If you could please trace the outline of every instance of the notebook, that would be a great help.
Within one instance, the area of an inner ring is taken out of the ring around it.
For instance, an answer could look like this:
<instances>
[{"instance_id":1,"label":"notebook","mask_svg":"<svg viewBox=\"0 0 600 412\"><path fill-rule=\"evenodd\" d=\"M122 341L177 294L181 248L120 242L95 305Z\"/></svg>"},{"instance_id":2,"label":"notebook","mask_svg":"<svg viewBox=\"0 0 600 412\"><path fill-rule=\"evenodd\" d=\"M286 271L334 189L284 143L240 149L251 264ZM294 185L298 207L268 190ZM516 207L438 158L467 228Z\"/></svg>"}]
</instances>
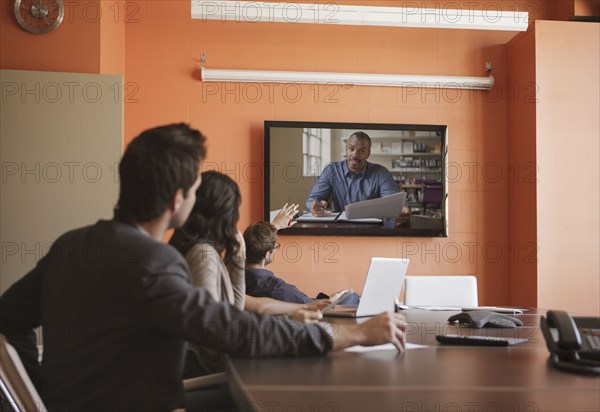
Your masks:
<instances>
[{"instance_id":1,"label":"notebook","mask_svg":"<svg viewBox=\"0 0 600 412\"><path fill-rule=\"evenodd\" d=\"M366 278L362 295L359 305L339 305L331 309L324 312L324 316L340 317L363 317L376 315L388 311L394 312L395 308L395 302L400 294L409 263L408 259L372 257Z\"/></svg>"}]
</instances>

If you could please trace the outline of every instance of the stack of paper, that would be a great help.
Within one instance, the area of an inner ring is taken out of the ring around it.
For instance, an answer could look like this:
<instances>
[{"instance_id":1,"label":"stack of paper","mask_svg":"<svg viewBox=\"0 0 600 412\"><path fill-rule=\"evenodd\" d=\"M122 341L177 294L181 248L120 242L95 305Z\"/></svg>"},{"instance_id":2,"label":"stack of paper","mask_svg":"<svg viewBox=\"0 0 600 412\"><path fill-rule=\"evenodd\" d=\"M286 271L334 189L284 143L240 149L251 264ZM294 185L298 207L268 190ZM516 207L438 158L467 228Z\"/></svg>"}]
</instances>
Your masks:
<instances>
[{"instance_id":1,"label":"stack of paper","mask_svg":"<svg viewBox=\"0 0 600 412\"><path fill-rule=\"evenodd\" d=\"M313 215L308 212L298 217L294 220L301 222L339 222L362 223L370 223L381 224L383 220L377 218L351 219L347 218L345 211L340 213L336 212L327 212L327 215L322 217Z\"/></svg>"},{"instance_id":2,"label":"stack of paper","mask_svg":"<svg viewBox=\"0 0 600 412\"><path fill-rule=\"evenodd\" d=\"M398 216L401 212L404 206L406 194L405 192L395 194L381 198L368 200L347 205L345 208L346 216L349 219L380 218L392 218Z\"/></svg>"},{"instance_id":3,"label":"stack of paper","mask_svg":"<svg viewBox=\"0 0 600 412\"><path fill-rule=\"evenodd\" d=\"M295 220L299 222L332 222L336 221L340 213L336 212L327 212L327 215L322 217L313 215L312 214L308 212L296 218Z\"/></svg>"},{"instance_id":4,"label":"stack of paper","mask_svg":"<svg viewBox=\"0 0 600 412\"><path fill-rule=\"evenodd\" d=\"M378 218L369 218L353 219L349 219L347 216L345 211L338 216L338 217L336 221L339 222L361 223L373 223L378 224L382 223L382 219Z\"/></svg>"}]
</instances>

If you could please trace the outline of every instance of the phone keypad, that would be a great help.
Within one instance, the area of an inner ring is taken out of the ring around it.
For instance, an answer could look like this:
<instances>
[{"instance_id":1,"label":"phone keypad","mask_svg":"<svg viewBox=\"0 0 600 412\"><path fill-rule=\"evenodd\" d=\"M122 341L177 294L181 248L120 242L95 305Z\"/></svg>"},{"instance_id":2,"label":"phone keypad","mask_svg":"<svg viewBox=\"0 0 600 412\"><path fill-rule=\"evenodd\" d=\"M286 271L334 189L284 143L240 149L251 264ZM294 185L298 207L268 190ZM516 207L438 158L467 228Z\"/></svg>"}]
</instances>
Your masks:
<instances>
[{"instance_id":1,"label":"phone keypad","mask_svg":"<svg viewBox=\"0 0 600 412\"><path fill-rule=\"evenodd\" d=\"M600 329L593 329L583 328L579 330L581 331L580 332L585 335L585 339L586 339L591 349L595 351L600 351Z\"/></svg>"}]
</instances>

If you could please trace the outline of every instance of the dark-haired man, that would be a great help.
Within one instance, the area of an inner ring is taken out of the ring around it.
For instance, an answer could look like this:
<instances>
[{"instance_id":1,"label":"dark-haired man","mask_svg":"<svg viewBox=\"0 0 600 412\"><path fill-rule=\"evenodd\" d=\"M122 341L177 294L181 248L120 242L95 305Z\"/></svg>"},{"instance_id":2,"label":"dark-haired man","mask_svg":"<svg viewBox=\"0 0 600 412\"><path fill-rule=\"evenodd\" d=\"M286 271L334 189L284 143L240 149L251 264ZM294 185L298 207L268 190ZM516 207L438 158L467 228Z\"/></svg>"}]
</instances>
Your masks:
<instances>
[{"instance_id":1,"label":"dark-haired man","mask_svg":"<svg viewBox=\"0 0 600 412\"><path fill-rule=\"evenodd\" d=\"M330 163L325 168L313 186L306 202L306 209L316 216L325 216L327 207L331 207L333 211L342 212L346 205L362 201L391 195L399 192L399 187L388 170L383 166L367 161L371 153L371 139L365 132L355 132L347 140L345 152L345 160ZM410 211L404 209L404 214Z\"/></svg>"},{"instance_id":2,"label":"dark-haired man","mask_svg":"<svg viewBox=\"0 0 600 412\"><path fill-rule=\"evenodd\" d=\"M246 294L255 297L266 297L282 301L305 304L315 300L301 291L294 285L290 284L279 278L271 271L266 268L273 260L275 250L278 246L277 241L277 228L268 222L262 221L249 226L245 231L243 235L246 247L246 267L245 271L246 289ZM342 304L353 305L359 303L359 297L353 291L337 303ZM328 298L335 299L337 293L330 296L319 293L318 299Z\"/></svg>"},{"instance_id":3,"label":"dark-haired man","mask_svg":"<svg viewBox=\"0 0 600 412\"><path fill-rule=\"evenodd\" d=\"M406 326L402 318L394 314L383 314L363 324L338 328L334 340L324 326L299 324L282 319L242 312L227 304L216 303L205 290L190 286L189 270L184 258L173 248L161 242L167 229L181 226L191 210L200 181L200 163L205 156L204 135L182 123L147 130L129 144L120 163L120 193L114 219L68 232L57 239L48 253L34 268L0 297L0 330L17 349L49 410L88 411L171 411L184 406L181 378L186 340L237 356L297 356L321 354L355 344L370 345L391 342L403 350ZM41 368L37 363L34 328L42 325L44 337L44 352Z\"/></svg>"}]
</instances>

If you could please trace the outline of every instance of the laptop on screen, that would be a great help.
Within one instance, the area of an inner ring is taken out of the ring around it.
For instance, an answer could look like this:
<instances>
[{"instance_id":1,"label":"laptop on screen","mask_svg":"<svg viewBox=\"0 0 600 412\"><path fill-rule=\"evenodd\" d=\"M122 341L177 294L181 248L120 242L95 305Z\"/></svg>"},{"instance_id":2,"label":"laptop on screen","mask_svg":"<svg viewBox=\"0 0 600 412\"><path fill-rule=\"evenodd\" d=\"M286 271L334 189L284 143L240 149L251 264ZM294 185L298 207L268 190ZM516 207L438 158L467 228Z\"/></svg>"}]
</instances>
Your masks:
<instances>
[{"instance_id":1,"label":"laptop on screen","mask_svg":"<svg viewBox=\"0 0 600 412\"><path fill-rule=\"evenodd\" d=\"M373 316L388 311L394 312L395 306L395 302L400 294L409 263L408 259L372 257L366 278L360 302L358 305L339 305L324 312L324 316L341 317L360 317Z\"/></svg>"}]
</instances>

